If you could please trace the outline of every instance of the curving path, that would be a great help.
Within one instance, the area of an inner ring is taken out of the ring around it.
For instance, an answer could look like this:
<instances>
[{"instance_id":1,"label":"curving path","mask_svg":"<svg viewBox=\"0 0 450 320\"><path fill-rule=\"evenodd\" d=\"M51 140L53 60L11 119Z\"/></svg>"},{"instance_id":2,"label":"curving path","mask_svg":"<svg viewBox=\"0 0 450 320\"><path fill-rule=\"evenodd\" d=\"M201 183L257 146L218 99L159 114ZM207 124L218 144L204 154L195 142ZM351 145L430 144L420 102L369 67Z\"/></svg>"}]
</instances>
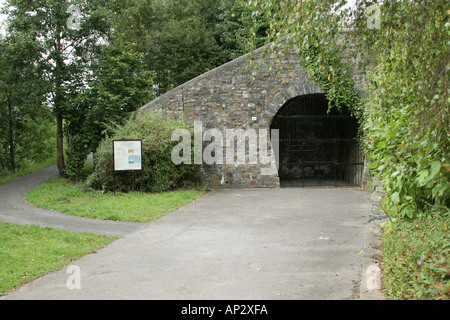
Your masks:
<instances>
[{"instance_id":1,"label":"curving path","mask_svg":"<svg viewBox=\"0 0 450 320\"><path fill-rule=\"evenodd\" d=\"M0 186L0 221L26 225L37 225L76 232L88 232L121 237L140 230L144 228L147 224L113 221L109 221L90 219L69 215L32 206L24 200L25 195L30 191L49 180L58 176L57 166L54 165L37 172L24 176L18 178Z\"/></svg>"},{"instance_id":2,"label":"curving path","mask_svg":"<svg viewBox=\"0 0 450 320\"><path fill-rule=\"evenodd\" d=\"M363 257L361 253L365 246L366 234L365 230L371 211L370 192L346 188L326 188L318 189L307 188L303 189L262 189L220 190L214 191L166 216L145 225L143 229L120 238L105 248L72 263L79 268L80 287L73 289L67 285L71 275L66 268L42 277L3 297L0 300L15 299L76 299L99 300L103 299L194 300L280 300L323 299L358 299L362 280ZM61 222L55 223L66 228L77 229L60 215L16 207L16 203L24 204L12 189L22 189L24 183L20 183L1 188L1 201L8 200L7 209L3 208L1 217L25 222L33 217L35 223L46 217L46 224L53 225L52 218ZM120 230L124 225L120 224L87 221L66 217L84 229L94 231L99 228ZM141 226L132 225L124 233ZM181 310L170 310L179 315ZM34 186L40 182L36 176Z\"/></svg>"}]
</instances>

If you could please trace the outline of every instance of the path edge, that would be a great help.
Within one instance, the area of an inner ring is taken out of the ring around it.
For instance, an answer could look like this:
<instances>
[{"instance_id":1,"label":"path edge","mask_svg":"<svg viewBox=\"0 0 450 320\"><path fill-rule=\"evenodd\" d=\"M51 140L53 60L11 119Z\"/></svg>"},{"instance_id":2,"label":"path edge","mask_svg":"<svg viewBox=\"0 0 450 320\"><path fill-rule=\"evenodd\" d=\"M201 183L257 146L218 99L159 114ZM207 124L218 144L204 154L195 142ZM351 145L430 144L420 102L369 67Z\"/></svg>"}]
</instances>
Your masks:
<instances>
[{"instance_id":1,"label":"path edge","mask_svg":"<svg viewBox=\"0 0 450 320\"><path fill-rule=\"evenodd\" d=\"M360 300L384 300L384 295L382 291L382 240L383 230L381 226L386 220L387 216L379 210L380 206L379 199L381 194L377 192L373 192L370 199L372 207L371 212L371 217L365 228L365 241L363 254L362 271L362 276L360 288Z\"/></svg>"}]
</instances>

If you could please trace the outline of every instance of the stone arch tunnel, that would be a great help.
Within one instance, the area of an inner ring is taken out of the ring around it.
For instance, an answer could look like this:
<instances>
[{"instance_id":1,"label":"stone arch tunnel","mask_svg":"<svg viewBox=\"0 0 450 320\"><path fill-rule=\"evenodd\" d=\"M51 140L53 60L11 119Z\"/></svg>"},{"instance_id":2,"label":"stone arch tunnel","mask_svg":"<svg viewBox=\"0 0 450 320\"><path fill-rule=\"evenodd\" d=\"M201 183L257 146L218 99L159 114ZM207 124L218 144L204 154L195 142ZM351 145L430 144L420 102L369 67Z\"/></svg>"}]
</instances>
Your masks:
<instances>
[{"instance_id":1,"label":"stone arch tunnel","mask_svg":"<svg viewBox=\"0 0 450 320\"><path fill-rule=\"evenodd\" d=\"M157 112L177 117L182 116L191 123L201 124L203 131L216 128L224 133L223 149L235 143L226 139L225 130L235 129L239 132L255 132L260 137L273 129L279 129L279 143L273 144L268 138L267 153L271 161L249 162L249 150L254 142L247 139L246 162L232 161L224 161L212 164L203 164L202 171L204 182L209 185L242 188L254 187L271 188L295 186L361 185L363 173L363 157L359 149L354 132L354 122L345 114L330 114L330 120L323 114L324 90L310 79L304 68L300 66L295 50L283 55L261 55L269 48L270 44L210 71L168 92L140 108L138 112ZM303 158L299 156L302 150L297 151L297 155L287 154L289 147L293 153L295 143L288 143L289 138L306 145L312 141L305 140L308 133L293 138L293 133L302 131L301 125L307 120L321 122L322 131L316 128L308 134L322 135L320 145L314 146L317 150L307 155L303 149ZM359 72L355 69L354 76L356 87L361 89L363 79ZM348 132L333 136L332 131L338 131L338 125L347 126ZM252 70L251 59L261 61L257 70ZM272 71L269 67L269 59L272 59ZM258 151L262 140L257 139ZM347 143L337 141L347 139ZM309 170L314 171L312 175Z\"/></svg>"}]
</instances>

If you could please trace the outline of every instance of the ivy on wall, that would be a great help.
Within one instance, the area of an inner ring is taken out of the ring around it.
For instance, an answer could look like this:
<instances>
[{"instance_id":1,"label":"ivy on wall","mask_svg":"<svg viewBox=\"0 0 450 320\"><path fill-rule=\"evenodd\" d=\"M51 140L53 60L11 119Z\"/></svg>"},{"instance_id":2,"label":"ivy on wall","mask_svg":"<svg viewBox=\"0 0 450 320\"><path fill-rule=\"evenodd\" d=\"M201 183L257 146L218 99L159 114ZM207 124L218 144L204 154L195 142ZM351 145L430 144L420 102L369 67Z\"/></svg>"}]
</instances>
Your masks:
<instances>
[{"instance_id":1,"label":"ivy on wall","mask_svg":"<svg viewBox=\"0 0 450 320\"><path fill-rule=\"evenodd\" d=\"M297 48L301 65L305 67L312 79L324 89L331 107L347 108L360 120L361 134L366 152L370 155L371 171L380 184L385 195L383 205L388 215L412 218L424 213L444 213L449 211L450 201L450 123L448 75L449 67L450 4L445 0L405 1L400 0L384 1L370 0L358 2L352 7L342 0L300 1L247 0L248 5L253 6L256 17L264 14L270 27L268 39L274 43L270 51L280 50L284 38L289 44L288 50ZM364 98L360 96L354 85L352 72L353 68L359 68L366 78Z\"/></svg>"}]
</instances>

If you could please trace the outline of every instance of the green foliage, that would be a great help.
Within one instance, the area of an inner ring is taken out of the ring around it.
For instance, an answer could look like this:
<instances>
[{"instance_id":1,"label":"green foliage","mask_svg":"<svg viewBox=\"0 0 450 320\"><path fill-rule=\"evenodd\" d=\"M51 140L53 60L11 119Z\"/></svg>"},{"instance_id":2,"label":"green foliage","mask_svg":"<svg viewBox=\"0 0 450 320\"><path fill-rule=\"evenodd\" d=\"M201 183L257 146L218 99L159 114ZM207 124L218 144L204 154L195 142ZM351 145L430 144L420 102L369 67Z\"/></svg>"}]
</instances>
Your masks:
<instances>
[{"instance_id":1,"label":"green foliage","mask_svg":"<svg viewBox=\"0 0 450 320\"><path fill-rule=\"evenodd\" d=\"M15 47L11 55L4 55L5 66L12 66L12 70L20 70L19 65L36 70L41 77L35 82L31 76L15 77L17 86L5 82L3 88L13 88L17 99L34 99L36 110L44 101L53 112L55 120L57 159L59 174L77 180L87 154L95 151L108 124L120 122L127 115L153 99L153 94L160 94L244 53L248 40L247 33L253 20L252 9L233 0L185 0L181 1L117 0L72 0L68 2L56 0L8 0L2 12L8 15L8 33L27 40ZM30 108L24 108L20 116L13 114L23 102L17 102L8 114L7 105L3 104L0 133L0 167L15 169L13 164L21 164L19 150L24 150L26 154L43 154L21 146L38 145L28 139L29 144L23 143L18 135L31 128L19 127L24 123L23 118L38 119L35 115L29 112ZM69 5L77 5L81 28L73 29L68 26L71 15L68 11ZM38 86L45 89L38 100L30 90ZM38 134L32 134L38 138L46 136L41 129Z\"/></svg>"},{"instance_id":2,"label":"green foliage","mask_svg":"<svg viewBox=\"0 0 450 320\"><path fill-rule=\"evenodd\" d=\"M301 63L316 82L324 88L331 107L348 108L360 121L365 148L370 157L372 174L379 180L386 195L383 205L390 215L412 218L422 212L432 211L437 207L450 205L450 136L449 132L450 124L448 73L450 23L448 2L444 0L410 1L361 1L353 8L345 7L346 1L335 0L321 1L265 1L249 0L248 4L255 7L255 14L264 13L271 29L272 50L280 50L282 36L292 47L298 49ZM364 96L362 100L353 84L352 68L360 68L367 80ZM381 13L380 29L368 27L369 9L372 5L378 5ZM351 28L344 32L342 28Z\"/></svg>"},{"instance_id":3,"label":"green foliage","mask_svg":"<svg viewBox=\"0 0 450 320\"><path fill-rule=\"evenodd\" d=\"M173 0L165 1L133 0L128 7L117 19L116 33L127 40L136 44L139 51L146 57L145 62L148 68L156 72L159 95L203 73L217 64L220 53L219 47L215 41L210 23L211 16L215 11L216 6L215 1L209 0L184 1Z\"/></svg>"},{"instance_id":4,"label":"green foliage","mask_svg":"<svg viewBox=\"0 0 450 320\"><path fill-rule=\"evenodd\" d=\"M232 0L223 0L218 2L219 6L214 28L215 38L221 49L223 57L220 61L224 63L247 53L253 49L263 46L267 40L267 33L269 25L264 17L260 14L254 14L254 7L240 1Z\"/></svg>"},{"instance_id":5,"label":"green foliage","mask_svg":"<svg viewBox=\"0 0 450 320\"><path fill-rule=\"evenodd\" d=\"M273 49L279 49L282 37L298 48L301 62L313 79L324 88L332 106L348 107L360 120L363 143L370 160L370 170L384 195L382 206L391 219L385 233L383 254L385 291L390 299L450 299L449 258L450 156L450 92L448 76L450 55L450 4L445 0L421 0L358 1L354 8L345 8L346 1L336 0L311 1L305 0L295 1L249 0L249 4L257 8L255 13L264 12L270 24L275 45ZM359 98L354 88L349 70L358 67L365 76L366 82L364 96ZM370 18L380 19L380 27L368 28ZM343 53L354 59L341 60ZM381 16L376 15L372 8L378 8ZM343 32L342 27L351 28Z\"/></svg>"},{"instance_id":6,"label":"green foliage","mask_svg":"<svg viewBox=\"0 0 450 320\"><path fill-rule=\"evenodd\" d=\"M449 235L450 211L447 210L444 214L423 215L414 220L406 219L391 220L384 227L383 248L383 275L385 286L384 294L390 299L450 300L450 242Z\"/></svg>"},{"instance_id":7,"label":"green foliage","mask_svg":"<svg viewBox=\"0 0 450 320\"><path fill-rule=\"evenodd\" d=\"M177 129L189 129L193 133L193 127L182 120L177 120L154 113L148 112L129 119L123 126L119 126L112 130L112 135L108 135L100 145L95 156L95 171L88 179L87 183L90 187L107 191L113 191L113 139L142 139L143 175L144 192L159 192L173 190L199 184L199 166L186 164L176 165L172 162L171 155L173 147L179 143L171 141L172 133ZM141 183L141 172L116 172L116 190L125 192L132 191L139 191Z\"/></svg>"},{"instance_id":8,"label":"green foliage","mask_svg":"<svg viewBox=\"0 0 450 320\"><path fill-rule=\"evenodd\" d=\"M51 134L54 129L54 121L49 108L44 105L45 87L43 79L37 66L32 63L40 53L31 36L27 34L13 33L0 40L0 50L2 54L0 58L0 171L15 171L36 163L46 160L55 154L54 139Z\"/></svg>"},{"instance_id":9,"label":"green foliage","mask_svg":"<svg viewBox=\"0 0 450 320\"><path fill-rule=\"evenodd\" d=\"M199 75L247 52L247 35L250 28L252 11L246 6L231 0L156 0L132 0L126 10L117 16L115 33L135 44L137 48L145 57L145 62L149 70L154 70L157 76L158 96L194 78Z\"/></svg>"},{"instance_id":10,"label":"green foliage","mask_svg":"<svg viewBox=\"0 0 450 320\"><path fill-rule=\"evenodd\" d=\"M86 1L82 0L73 0L69 2L57 0L7 0L4 11L8 16L8 32L14 34L29 35L39 54L34 59L32 65L37 66L42 74L42 80L47 90L46 102L53 110L56 120L57 161L59 172L62 177L65 173L64 144L64 136L63 125L65 120L69 117L68 112L72 116L77 107L67 96L76 87L83 86L92 66L96 50L108 37L113 27L112 20L114 13L122 8L121 1L93 0ZM69 27L68 23L71 15L68 11L70 5L78 6L80 15L80 27L74 29ZM79 112L85 112L81 107Z\"/></svg>"},{"instance_id":11,"label":"green foliage","mask_svg":"<svg viewBox=\"0 0 450 320\"><path fill-rule=\"evenodd\" d=\"M405 2L399 1L390 1L382 6L383 18L382 30L361 31L361 37L367 41L362 44L362 48L368 52L367 62L374 66L368 76L368 90L363 102L365 118L363 125L366 147L371 153L371 169L380 181L383 189L386 193L384 204L388 213L392 216L413 218L423 212L430 212L450 206L450 123L448 75L449 43L450 25L448 21L448 4L444 1ZM374 47L386 49L375 52Z\"/></svg>"},{"instance_id":12,"label":"green foliage","mask_svg":"<svg viewBox=\"0 0 450 320\"><path fill-rule=\"evenodd\" d=\"M295 47L298 52L299 62L306 70L314 81L326 91L326 95L331 107L348 110L358 117L360 116L359 103L359 94L355 88L354 83L351 64L342 58L342 53L348 49L349 42L343 40L345 37L340 30L344 25L342 16L348 15L347 11L343 11L340 15L334 14L335 7L343 1L277 1L273 0L265 1L251 0L247 3L255 8L254 13L256 17L262 11L265 15L266 22L269 26L269 36L268 41L273 41L274 43L269 52L276 52L282 50L286 40L288 44L286 50L291 50ZM257 23L255 28L259 28ZM281 40L285 37L285 42Z\"/></svg>"},{"instance_id":13,"label":"green foliage","mask_svg":"<svg viewBox=\"0 0 450 320\"><path fill-rule=\"evenodd\" d=\"M371 173L378 182L384 195L382 207L391 218L385 230L383 254L383 278L387 297L391 299L450 299L450 246L448 225L450 216L450 121L448 76L449 66L450 4L445 0L405 1L401 0L379 1L359 1L353 9L344 9L345 1L248 1L267 14L277 49L282 36L290 34L287 39L298 47L302 63L314 80L324 88L332 105L346 106L360 118L361 132L365 149L369 155ZM361 99L356 95L347 66L360 69L366 77L365 94ZM369 10L374 5L380 9L380 27L369 28L368 20L376 11ZM345 52L355 59L346 66L340 58ZM341 27L350 27L349 32L342 32Z\"/></svg>"},{"instance_id":14,"label":"green foliage","mask_svg":"<svg viewBox=\"0 0 450 320\"><path fill-rule=\"evenodd\" d=\"M119 39L114 39L113 44L103 47L97 55L97 62L93 68L93 74L88 80L88 88L77 86L70 97L70 104L66 110L66 117L65 128L68 144L67 153L66 176L70 178L79 178L79 173L88 154L95 151L104 136L104 132L111 123L119 123L132 112L136 110L149 101L153 99L152 89L154 74L143 67L143 55L136 51L135 45Z\"/></svg>"}]
</instances>

